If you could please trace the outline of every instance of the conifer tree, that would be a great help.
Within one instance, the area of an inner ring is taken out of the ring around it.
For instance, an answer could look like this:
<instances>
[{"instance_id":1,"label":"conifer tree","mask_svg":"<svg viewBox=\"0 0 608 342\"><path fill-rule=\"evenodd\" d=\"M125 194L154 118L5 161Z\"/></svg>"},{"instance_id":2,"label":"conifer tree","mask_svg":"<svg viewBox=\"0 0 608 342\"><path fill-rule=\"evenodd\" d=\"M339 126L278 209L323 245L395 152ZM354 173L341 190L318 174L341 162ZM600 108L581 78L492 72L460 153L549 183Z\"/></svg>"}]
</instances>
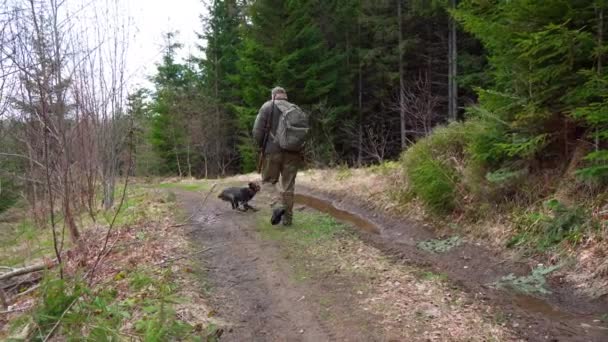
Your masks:
<instances>
[{"instance_id":1,"label":"conifer tree","mask_svg":"<svg viewBox=\"0 0 608 342\"><path fill-rule=\"evenodd\" d=\"M346 83L347 78L341 78L349 72L345 67L345 57L341 50L330 50L319 24L315 19L315 9L319 10L320 2L315 0L295 1L258 0L250 8L250 24L245 29L245 35L238 64L239 72L235 79L239 85L243 105L238 108L240 128L243 132L249 132L258 109L269 98L269 91L272 86L279 84L286 89L291 100L311 112L313 124L324 129L313 129L313 132L326 132L332 140L338 119L350 107L348 99L352 93L351 88ZM245 169L250 171L255 164L255 149L247 137L243 137L240 147ZM320 133L314 145L332 145L333 141L325 139Z\"/></svg>"},{"instance_id":2,"label":"conifer tree","mask_svg":"<svg viewBox=\"0 0 608 342\"><path fill-rule=\"evenodd\" d=\"M521 0L483 2L468 0L463 2L456 13L466 28L482 41L489 54L494 86L480 93L481 107L493 117L489 120L499 129L489 145L492 158L501 161L502 166L521 167L520 161L536 161L543 155L564 155L567 151L568 137L576 132L564 131L564 127L577 127L568 123L574 117L587 119L592 126L604 124L593 119L600 113L603 100L596 95L589 97L590 93L600 90L594 80L604 72L596 73L597 60L593 56L599 51L593 23L596 18L593 1L580 1L554 0L541 2ZM589 85L585 94L579 87Z\"/></svg>"},{"instance_id":3,"label":"conifer tree","mask_svg":"<svg viewBox=\"0 0 608 342\"><path fill-rule=\"evenodd\" d=\"M182 46L174 41L175 33L169 33L165 36L167 41L162 63L157 68L157 72L153 79L156 90L153 96L152 110L154 114L152 123L151 142L163 162L162 173L171 173L181 176L186 175L186 162L185 147L187 138L183 114L176 110L177 100L181 89L185 86L184 77L185 73L184 66L175 62L175 52Z\"/></svg>"}]
</instances>

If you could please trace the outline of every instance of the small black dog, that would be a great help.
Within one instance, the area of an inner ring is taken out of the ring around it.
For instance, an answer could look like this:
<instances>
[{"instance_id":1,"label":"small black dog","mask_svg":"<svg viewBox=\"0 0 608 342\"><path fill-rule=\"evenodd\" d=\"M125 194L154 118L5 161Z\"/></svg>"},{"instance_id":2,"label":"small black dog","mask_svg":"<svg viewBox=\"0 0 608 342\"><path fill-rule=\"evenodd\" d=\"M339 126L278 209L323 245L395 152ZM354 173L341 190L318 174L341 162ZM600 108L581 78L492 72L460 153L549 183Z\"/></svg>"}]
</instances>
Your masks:
<instances>
[{"instance_id":1,"label":"small black dog","mask_svg":"<svg viewBox=\"0 0 608 342\"><path fill-rule=\"evenodd\" d=\"M258 210L248 204L248 201L254 197L256 193L260 191L260 186L256 183L250 182L247 187L232 187L224 189L217 197L232 204L232 209L246 211L250 209L254 211ZM244 209L240 209L239 206L242 202Z\"/></svg>"}]
</instances>

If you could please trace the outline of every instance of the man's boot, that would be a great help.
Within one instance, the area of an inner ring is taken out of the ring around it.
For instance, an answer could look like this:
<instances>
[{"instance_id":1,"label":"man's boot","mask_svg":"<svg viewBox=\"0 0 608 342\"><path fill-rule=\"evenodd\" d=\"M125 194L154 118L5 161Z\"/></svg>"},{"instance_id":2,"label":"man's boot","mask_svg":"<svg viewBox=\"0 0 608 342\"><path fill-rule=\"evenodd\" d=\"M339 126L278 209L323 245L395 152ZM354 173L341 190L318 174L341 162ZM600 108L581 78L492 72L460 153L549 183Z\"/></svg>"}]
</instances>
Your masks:
<instances>
[{"instance_id":1,"label":"man's boot","mask_svg":"<svg viewBox=\"0 0 608 342\"><path fill-rule=\"evenodd\" d=\"M288 215L286 211L284 215L283 214L282 222L283 226L292 226L293 220L293 216L289 214Z\"/></svg>"},{"instance_id":2,"label":"man's boot","mask_svg":"<svg viewBox=\"0 0 608 342\"><path fill-rule=\"evenodd\" d=\"M291 226L293 222L293 214L294 194L291 192L284 192L282 198L283 196L283 207L285 210L285 212L283 216L282 222L284 226Z\"/></svg>"},{"instance_id":3,"label":"man's boot","mask_svg":"<svg viewBox=\"0 0 608 342\"><path fill-rule=\"evenodd\" d=\"M273 209L273 210L271 218L271 223L272 225L276 225L282 221L283 218L284 220L285 209L281 207Z\"/></svg>"}]
</instances>

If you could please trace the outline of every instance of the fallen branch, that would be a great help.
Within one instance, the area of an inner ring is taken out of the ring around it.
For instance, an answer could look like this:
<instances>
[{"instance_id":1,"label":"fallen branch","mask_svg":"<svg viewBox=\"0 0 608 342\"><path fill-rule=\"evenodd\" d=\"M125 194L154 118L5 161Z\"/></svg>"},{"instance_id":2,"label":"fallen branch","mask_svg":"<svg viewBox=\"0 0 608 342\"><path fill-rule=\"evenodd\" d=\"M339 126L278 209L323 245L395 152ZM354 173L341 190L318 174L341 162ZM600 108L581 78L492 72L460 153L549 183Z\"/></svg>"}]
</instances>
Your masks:
<instances>
[{"instance_id":1,"label":"fallen branch","mask_svg":"<svg viewBox=\"0 0 608 342\"><path fill-rule=\"evenodd\" d=\"M26 307L18 308L10 310L0 311L0 315L9 314L17 312L21 312L29 310L32 307L30 306Z\"/></svg>"},{"instance_id":2,"label":"fallen branch","mask_svg":"<svg viewBox=\"0 0 608 342\"><path fill-rule=\"evenodd\" d=\"M0 307L5 310L9 307L8 306L7 298L6 294L2 288L0 288Z\"/></svg>"},{"instance_id":3,"label":"fallen branch","mask_svg":"<svg viewBox=\"0 0 608 342\"><path fill-rule=\"evenodd\" d=\"M40 284L37 284L25 291L21 292L17 294L12 298L14 302L14 299L21 297L33 292L34 291L40 287Z\"/></svg>"},{"instance_id":4,"label":"fallen branch","mask_svg":"<svg viewBox=\"0 0 608 342\"><path fill-rule=\"evenodd\" d=\"M38 282L43 278L41 274L36 276L28 277L27 279L17 280L10 282L9 284L8 280L4 285L0 285L0 289L1 288L5 290L10 290L18 287L22 285L30 284L34 284Z\"/></svg>"},{"instance_id":5,"label":"fallen branch","mask_svg":"<svg viewBox=\"0 0 608 342\"><path fill-rule=\"evenodd\" d=\"M191 253L176 257L161 261L155 265L162 265L167 263L174 262L178 260L184 259L200 254L204 253L212 249L212 247L210 247Z\"/></svg>"},{"instance_id":6,"label":"fallen branch","mask_svg":"<svg viewBox=\"0 0 608 342\"><path fill-rule=\"evenodd\" d=\"M34 272L52 268L56 265L56 260L50 263L46 262L25 267L13 270L13 271L1 274L0 277L0 281L2 281L17 276Z\"/></svg>"}]
</instances>

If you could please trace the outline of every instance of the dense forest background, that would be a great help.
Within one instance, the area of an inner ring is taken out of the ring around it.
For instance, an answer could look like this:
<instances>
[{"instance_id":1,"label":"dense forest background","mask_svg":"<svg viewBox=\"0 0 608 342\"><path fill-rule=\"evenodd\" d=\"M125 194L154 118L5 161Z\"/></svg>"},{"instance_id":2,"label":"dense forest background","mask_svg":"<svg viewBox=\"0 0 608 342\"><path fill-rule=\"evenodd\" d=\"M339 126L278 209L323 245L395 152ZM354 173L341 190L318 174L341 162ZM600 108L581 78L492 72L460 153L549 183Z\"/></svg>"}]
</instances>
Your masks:
<instances>
[{"instance_id":1,"label":"dense forest background","mask_svg":"<svg viewBox=\"0 0 608 342\"><path fill-rule=\"evenodd\" d=\"M477 96L471 87L487 84L482 73L487 61L481 43L455 26L449 15L450 2L404 1L209 1L210 16L202 20L200 52L184 64L175 61L179 35L168 34L164 58L153 78L156 88L134 94L132 100L140 105L137 110L150 120L140 122L146 138L140 148L152 152L139 160L138 172L198 176L213 176L253 170L257 153L250 139L250 131L258 109L269 97L270 89L277 84L285 87L291 100L307 110L312 115L313 131L307 150L308 161L315 166L334 166L340 164L359 166L397 158L403 149L430 132L435 125L463 116L462 104L475 102ZM457 98L462 107L450 113L449 86L454 77L450 77L450 34L458 35L460 66L463 70Z\"/></svg>"},{"instance_id":2,"label":"dense forest background","mask_svg":"<svg viewBox=\"0 0 608 342\"><path fill-rule=\"evenodd\" d=\"M123 104L124 88L108 86L103 98L88 103L84 95L95 94L94 73L86 74L85 65L72 68L84 75L80 80L62 75L60 48L53 50L53 24L30 27L48 33L49 41L32 36L31 49L43 67L37 75L21 71L20 91L2 99L3 109L24 114L0 116L1 145L0 208L12 202L23 189L34 202L45 172L38 158L64 160L58 167L57 184L68 184L72 163L83 167L82 187L92 193L98 174L104 185L104 204L111 203L116 174L213 177L254 170L257 154L249 133L258 109L269 97L270 89L277 84L286 88L291 100L310 112L313 128L306 152L309 167L369 165L402 158L410 173L414 194L442 193L437 207L453 208L446 203L471 194L486 198L538 197L555 191L566 173L587 190L599 190L608 175L608 79L604 61L606 46L604 42L606 0L503 1L483 0L393 0L377 1L357 0L299 1L267 0L247 1L228 0L202 2L210 14L200 20L200 50L183 63L175 57L180 48L179 33L166 33L164 55L151 79L153 87L131 92ZM39 138L49 131L35 125L36 106L61 115L53 138L65 146L49 152ZM74 158L92 150L100 162L88 168ZM530 182L545 184L542 191L524 192ZM94 142L86 139L94 126L102 130ZM78 113L97 113L93 121L81 120ZM417 183L438 185L437 189L415 188ZM41 79L50 84L37 90L33 85ZM120 63L120 50L107 55ZM117 73L111 82L121 83ZM83 199L83 207L93 207Z\"/></svg>"},{"instance_id":3,"label":"dense forest background","mask_svg":"<svg viewBox=\"0 0 608 342\"><path fill-rule=\"evenodd\" d=\"M168 34L164 58L153 78L156 88L132 94L132 108L140 114L142 134L137 173L213 176L254 170L256 151L250 139L250 129L259 106L269 98L269 89L276 84L287 88L290 99L311 113L314 128L307 151L308 161L315 166L350 165L359 166L398 158L401 152L432 131L436 125L458 120L472 120L481 126L474 135L471 156L500 177L514 177L530 167L539 168L571 159L575 151L586 150L583 175L602 177L606 172L605 129L607 118L605 103L606 79L603 66L605 21L603 1L552 1L540 3L532 1L460 1L456 10L456 1L283 1L261 0L257 1L212 1L208 4L210 16L201 22L201 51L185 63L175 62L175 50L179 49L178 36Z\"/></svg>"}]
</instances>

